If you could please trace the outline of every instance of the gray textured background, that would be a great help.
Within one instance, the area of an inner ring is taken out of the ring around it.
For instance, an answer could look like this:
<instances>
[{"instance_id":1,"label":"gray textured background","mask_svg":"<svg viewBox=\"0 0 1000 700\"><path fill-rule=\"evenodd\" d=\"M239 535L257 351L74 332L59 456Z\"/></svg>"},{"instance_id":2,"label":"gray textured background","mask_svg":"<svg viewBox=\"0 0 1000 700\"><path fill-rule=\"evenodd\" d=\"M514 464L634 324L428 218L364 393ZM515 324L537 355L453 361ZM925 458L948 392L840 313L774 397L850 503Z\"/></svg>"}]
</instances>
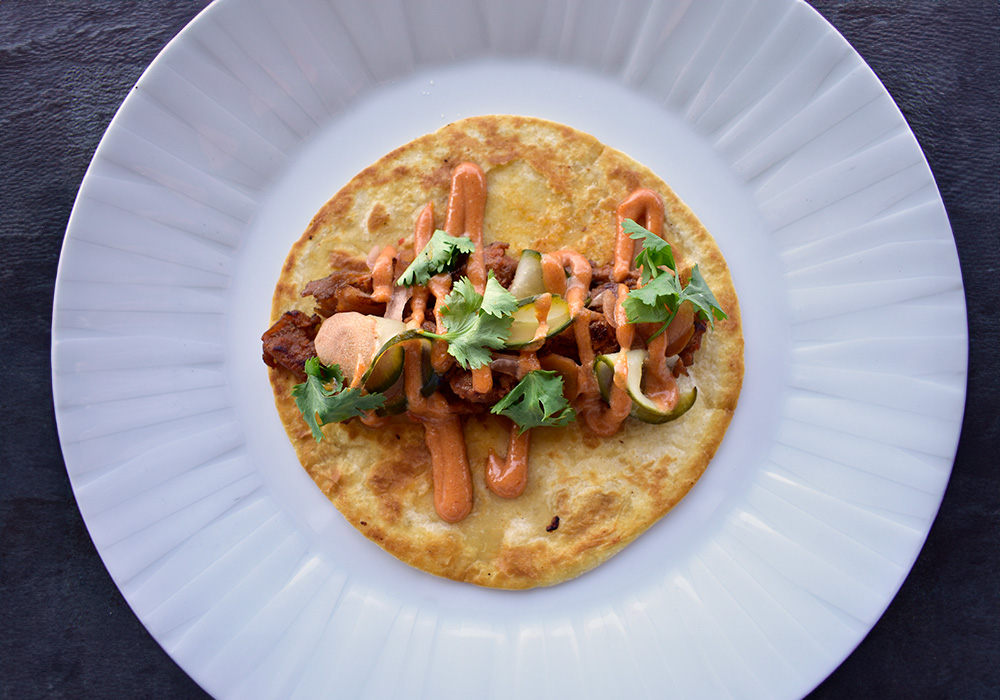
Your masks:
<instances>
[{"instance_id":1,"label":"gray textured background","mask_svg":"<svg viewBox=\"0 0 1000 700\"><path fill-rule=\"evenodd\" d=\"M138 76L165 44L206 4L203 0L146 1L98 0L0 0L0 360L0 404L0 698L202 698L207 696L165 654L130 611L102 565L77 511L58 444L51 399L49 348L52 295L61 243L73 201L90 159L110 119ZM971 334L969 393L964 428L951 482L921 557L883 618L847 661L809 697L813 700L840 698L1000 698L1000 615L998 611L998 421L998 332L1000 233L1000 55L1000 20L997 0L912 1L812 0L812 4L850 41L882 80L913 128L938 182L957 241L967 293Z\"/></svg>"}]
</instances>

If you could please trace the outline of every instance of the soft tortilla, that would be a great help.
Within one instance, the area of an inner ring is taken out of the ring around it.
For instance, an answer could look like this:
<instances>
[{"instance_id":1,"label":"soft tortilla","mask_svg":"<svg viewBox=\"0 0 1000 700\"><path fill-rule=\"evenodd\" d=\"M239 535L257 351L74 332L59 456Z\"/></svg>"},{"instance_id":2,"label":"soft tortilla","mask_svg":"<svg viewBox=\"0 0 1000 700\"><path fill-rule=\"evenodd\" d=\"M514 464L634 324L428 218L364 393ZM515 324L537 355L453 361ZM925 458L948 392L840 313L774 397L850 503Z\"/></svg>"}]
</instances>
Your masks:
<instances>
[{"instance_id":1,"label":"soft tortilla","mask_svg":"<svg viewBox=\"0 0 1000 700\"><path fill-rule=\"evenodd\" d=\"M615 231L615 207L637 187L649 187L662 195L666 208L665 232L678 258L697 264L728 317L706 333L690 372L700 391L694 407L678 420L661 426L629 419L614 438L600 439L576 425L532 431L528 484L522 496L507 501L486 489L483 470L490 447L504 455L508 433L492 415L467 418L465 431L475 490L472 514L454 525L443 521L434 511L429 457L421 425L405 422L374 430L355 422L324 426L325 440L316 443L289 394L296 381L288 372L270 369L277 409L304 468L352 526L404 562L435 575L485 586L516 589L557 584L591 569L615 554L669 511L694 485L719 447L736 406L743 375L743 340L737 299L728 268L713 239L686 205L649 169L586 134L552 122L513 116L482 116L459 121L400 147L357 175L321 209L288 256L275 291L271 322L292 308L312 313L312 299L299 296L306 282L329 275L331 252L339 249L364 258L373 247L411 239L415 220L425 203L432 201L441 227L454 166L468 160L484 168L488 185L484 241L506 241L513 255L525 247L548 252L570 246L596 262L610 261ZM557 515L559 528L547 531Z\"/></svg>"}]
</instances>

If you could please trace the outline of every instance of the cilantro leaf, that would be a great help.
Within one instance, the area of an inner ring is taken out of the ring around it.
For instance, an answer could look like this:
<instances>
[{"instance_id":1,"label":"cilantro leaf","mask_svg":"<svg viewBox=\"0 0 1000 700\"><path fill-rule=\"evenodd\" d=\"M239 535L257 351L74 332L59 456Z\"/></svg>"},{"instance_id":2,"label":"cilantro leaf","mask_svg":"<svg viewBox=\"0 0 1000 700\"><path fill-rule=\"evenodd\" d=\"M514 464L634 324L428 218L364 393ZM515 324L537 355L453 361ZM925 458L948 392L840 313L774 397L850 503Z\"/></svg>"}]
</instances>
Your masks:
<instances>
[{"instance_id":1,"label":"cilantro leaf","mask_svg":"<svg viewBox=\"0 0 1000 700\"><path fill-rule=\"evenodd\" d=\"M463 253L467 254L473 252L475 248L474 242L466 237L454 237L441 230L436 230L428 242L399 278L398 283L403 286L412 286L418 284L426 284L433 275L450 270L456 264L458 255Z\"/></svg>"},{"instance_id":2,"label":"cilantro leaf","mask_svg":"<svg viewBox=\"0 0 1000 700\"><path fill-rule=\"evenodd\" d=\"M519 428L521 433L533 427L566 425L575 419L575 411L570 407L563 394L563 378L553 371L535 370L528 373L512 390L490 410L495 414L504 415L513 421Z\"/></svg>"},{"instance_id":3,"label":"cilantro leaf","mask_svg":"<svg viewBox=\"0 0 1000 700\"><path fill-rule=\"evenodd\" d=\"M714 329L714 320L728 319L728 315L719 305L708 285L702 276L697 265L692 268L690 280L684 289L682 295L682 300L690 301L701 318L708 321Z\"/></svg>"},{"instance_id":4,"label":"cilantro leaf","mask_svg":"<svg viewBox=\"0 0 1000 700\"><path fill-rule=\"evenodd\" d=\"M421 335L448 341L448 351L464 369L474 369L489 363L491 359L490 349L501 349L509 334L513 318L511 314L517 309L516 299L490 274L483 295L478 294L467 277L462 277L454 286L452 291L444 300L441 314L447 331L441 335L425 331Z\"/></svg>"},{"instance_id":5,"label":"cilantro leaf","mask_svg":"<svg viewBox=\"0 0 1000 700\"><path fill-rule=\"evenodd\" d=\"M631 219L626 219L622 224L623 230L630 235L630 239L642 241L643 248L636 258L636 265L641 268L641 280L644 285L653 277L659 275L663 266L676 272L676 266L671 247L667 241L651 232Z\"/></svg>"},{"instance_id":6,"label":"cilantro leaf","mask_svg":"<svg viewBox=\"0 0 1000 700\"><path fill-rule=\"evenodd\" d=\"M304 363L307 378L305 383L295 385L291 392L296 404L310 428L314 438L318 442L324 438L320 426L327 423L340 422L362 415L364 411L379 408L384 404L385 398L382 394L362 394L359 389L344 389L343 377L338 364L324 366L317 357L312 357Z\"/></svg>"},{"instance_id":7,"label":"cilantro leaf","mask_svg":"<svg viewBox=\"0 0 1000 700\"><path fill-rule=\"evenodd\" d=\"M661 327L651 336L650 340L664 331L673 319L681 305L686 301L691 303L699 317L707 321L714 327L714 320L729 318L715 298L697 265L693 267L690 280L686 285L682 284L677 274L675 261L669 244L629 218L622 223L623 230L630 234L630 238L643 241L643 249L636 259L637 264L642 267L641 278L642 286L630 291L623 303L628 320L633 323L662 323Z\"/></svg>"},{"instance_id":8,"label":"cilantro leaf","mask_svg":"<svg viewBox=\"0 0 1000 700\"><path fill-rule=\"evenodd\" d=\"M488 277L484 291L481 309L485 313L496 317L511 316L518 308L517 299L500 284L491 270Z\"/></svg>"},{"instance_id":9,"label":"cilantro leaf","mask_svg":"<svg viewBox=\"0 0 1000 700\"><path fill-rule=\"evenodd\" d=\"M643 286L629 292L622 304L630 323L665 323L674 315L670 312L679 307L679 299L683 293L680 283L675 275L667 273L654 278Z\"/></svg>"}]
</instances>

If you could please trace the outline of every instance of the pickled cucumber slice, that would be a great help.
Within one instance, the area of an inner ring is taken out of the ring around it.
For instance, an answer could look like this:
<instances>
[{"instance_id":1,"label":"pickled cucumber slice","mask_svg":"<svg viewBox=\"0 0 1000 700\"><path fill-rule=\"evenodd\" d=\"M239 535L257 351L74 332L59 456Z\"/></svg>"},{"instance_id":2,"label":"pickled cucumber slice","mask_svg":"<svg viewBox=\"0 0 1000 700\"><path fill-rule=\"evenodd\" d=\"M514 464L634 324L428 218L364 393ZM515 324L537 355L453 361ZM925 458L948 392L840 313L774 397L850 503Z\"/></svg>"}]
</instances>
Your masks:
<instances>
[{"instance_id":1,"label":"pickled cucumber slice","mask_svg":"<svg viewBox=\"0 0 1000 700\"><path fill-rule=\"evenodd\" d=\"M405 343L418 338L421 342L421 394L426 397L434 393L437 389L440 378L434 371L431 361L431 353L432 343L417 330L405 330L386 341L376 354L373 364L364 378L366 388L370 391L385 391L400 381L405 363ZM383 385L384 389L373 389L373 385ZM382 383L388 380L388 384Z\"/></svg>"},{"instance_id":2,"label":"pickled cucumber slice","mask_svg":"<svg viewBox=\"0 0 1000 700\"><path fill-rule=\"evenodd\" d=\"M509 336L505 342L505 347L516 349L527 345L532 342L539 326L536 313L536 295L519 301L519 307L514 314ZM561 296L552 295L551 304L546 319L548 328L546 338L553 336L562 331L570 325L572 318L567 302Z\"/></svg>"},{"instance_id":3,"label":"pickled cucumber slice","mask_svg":"<svg viewBox=\"0 0 1000 700\"><path fill-rule=\"evenodd\" d=\"M677 419L692 407L697 397L697 387L693 386L681 392L677 405L671 411L665 411L642 392L643 365L648 357L647 350L637 349L624 351L627 369L626 390L633 403L630 415L635 418L646 423L661 424ZM594 362L594 369L597 376L598 386L603 398L609 401L616 361L623 351L597 356Z\"/></svg>"},{"instance_id":4,"label":"pickled cucumber slice","mask_svg":"<svg viewBox=\"0 0 1000 700\"><path fill-rule=\"evenodd\" d=\"M533 250L523 250L519 259L514 278L507 290L519 300L535 296L546 292L542 271L541 254Z\"/></svg>"},{"instance_id":5,"label":"pickled cucumber slice","mask_svg":"<svg viewBox=\"0 0 1000 700\"><path fill-rule=\"evenodd\" d=\"M362 378L363 386L370 392L384 392L394 385L402 374L404 362L404 347L395 340L405 328L405 324L397 321L380 317L373 317L376 321L376 331L380 340L385 341L373 357L369 366Z\"/></svg>"}]
</instances>

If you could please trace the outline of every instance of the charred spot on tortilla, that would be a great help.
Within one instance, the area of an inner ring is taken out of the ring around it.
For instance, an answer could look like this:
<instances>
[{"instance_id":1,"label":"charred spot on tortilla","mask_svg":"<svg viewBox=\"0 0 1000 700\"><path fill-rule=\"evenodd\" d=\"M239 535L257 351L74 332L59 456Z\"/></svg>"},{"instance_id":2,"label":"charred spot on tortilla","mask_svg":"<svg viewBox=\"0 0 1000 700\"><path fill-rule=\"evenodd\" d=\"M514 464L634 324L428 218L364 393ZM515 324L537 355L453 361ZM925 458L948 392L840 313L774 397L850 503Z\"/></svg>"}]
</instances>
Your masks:
<instances>
[{"instance_id":1,"label":"charred spot on tortilla","mask_svg":"<svg viewBox=\"0 0 1000 700\"><path fill-rule=\"evenodd\" d=\"M455 122L398 148L355 176L320 210L290 252L277 281L264 348L277 409L302 466L349 522L395 557L430 574L489 587L520 589L564 582L606 561L668 512L695 484L717 451L735 410L743 378L743 339L738 301L726 263L712 236L665 182L634 159L569 126L527 117L489 115Z\"/></svg>"}]
</instances>

